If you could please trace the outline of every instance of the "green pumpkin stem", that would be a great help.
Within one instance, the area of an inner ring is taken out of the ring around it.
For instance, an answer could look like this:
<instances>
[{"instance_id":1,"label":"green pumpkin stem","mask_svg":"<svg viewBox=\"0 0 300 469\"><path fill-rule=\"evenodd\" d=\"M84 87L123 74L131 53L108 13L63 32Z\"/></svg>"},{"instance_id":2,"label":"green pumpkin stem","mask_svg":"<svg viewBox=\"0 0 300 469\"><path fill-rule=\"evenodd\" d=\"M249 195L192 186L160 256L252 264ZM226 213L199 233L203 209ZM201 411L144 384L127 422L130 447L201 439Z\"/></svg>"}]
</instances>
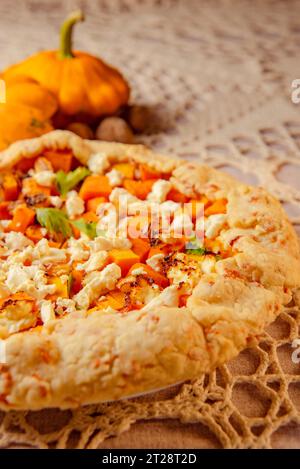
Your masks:
<instances>
[{"instance_id":1,"label":"green pumpkin stem","mask_svg":"<svg viewBox=\"0 0 300 469\"><path fill-rule=\"evenodd\" d=\"M61 59L70 58L74 57L72 50L72 38L73 28L75 24L79 22L84 21L84 15L81 10L77 10L69 15L63 23L61 27L60 34L60 46L58 55Z\"/></svg>"}]
</instances>

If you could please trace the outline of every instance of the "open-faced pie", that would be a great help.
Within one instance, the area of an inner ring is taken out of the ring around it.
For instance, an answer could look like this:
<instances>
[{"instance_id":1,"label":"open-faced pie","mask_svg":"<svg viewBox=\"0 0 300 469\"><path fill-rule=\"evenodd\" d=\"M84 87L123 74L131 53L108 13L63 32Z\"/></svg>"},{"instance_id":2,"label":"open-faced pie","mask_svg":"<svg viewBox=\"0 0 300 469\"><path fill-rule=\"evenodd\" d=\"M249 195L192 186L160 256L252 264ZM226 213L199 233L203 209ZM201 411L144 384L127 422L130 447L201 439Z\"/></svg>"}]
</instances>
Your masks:
<instances>
[{"instance_id":1,"label":"open-faced pie","mask_svg":"<svg viewBox=\"0 0 300 469\"><path fill-rule=\"evenodd\" d=\"M53 406L64 408L127 397L200 376L235 356L279 314L283 305L291 301L293 289L300 286L300 256L298 239L278 201L261 188L249 187L211 168L157 155L144 147L83 140L70 132L55 131L39 138L14 144L0 155L0 382L0 407L4 409L36 409ZM154 231L147 217L154 206L159 221ZM201 213L200 236L195 237L195 225ZM182 205L190 205L190 213L182 213ZM174 236L179 231L184 225L183 236Z\"/></svg>"}]
</instances>

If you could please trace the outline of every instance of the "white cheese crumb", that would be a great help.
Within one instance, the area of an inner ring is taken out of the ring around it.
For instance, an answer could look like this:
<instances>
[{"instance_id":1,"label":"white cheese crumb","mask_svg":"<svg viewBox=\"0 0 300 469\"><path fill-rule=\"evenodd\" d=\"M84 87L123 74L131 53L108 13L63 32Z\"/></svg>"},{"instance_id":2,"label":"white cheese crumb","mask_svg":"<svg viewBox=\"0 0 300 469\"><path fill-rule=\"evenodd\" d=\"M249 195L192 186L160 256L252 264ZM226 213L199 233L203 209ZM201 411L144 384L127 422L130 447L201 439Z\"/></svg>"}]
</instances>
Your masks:
<instances>
[{"instance_id":1,"label":"white cheese crumb","mask_svg":"<svg viewBox=\"0 0 300 469\"><path fill-rule=\"evenodd\" d=\"M55 319L55 313L53 305L51 301L49 300L45 301L43 301L40 308L40 313L41 319L44 324L50 321Z\"/></svg>"},{"instance_id":2,"label":"white cheese crumb","mask_svg":"<svg viewBox=\"0 0 300 469\"><path fill-rule=\"evenodd\" d=\"M71 262L76 261L86 261L88 258L90 254L89 247L87 243L87 240L82 237L78 238L80 239L70 238L68 242L68 247L67 251L70 256L70 260Z\"/></svg>"},{"instance_id":3,"label":"white cheese crumb","mask_svg":"<svg viewBox=\"0 0 300 469\"><path fill-rule=\"evenodd\" d=\"M140 310L143 311L150 311L154 308L163 306L174 307L178 306L178 290L177 286L172 285L164 289L158 296L153 299L145 306Z\"/></svg>"},{"instance_id":4,"label":"white cheese crumb","mask_svg":"<svg viewBox=\"0 0 300 469\"><path fill-rule=\"evenodd\" d=\"M85 263L77 265L77 269L79 270L83 270L86 272L91 272L96 270L100 270L105 264L108 258L108 253L104 250L97 252L92 252L89 258Z\"/></svg>"},{"instance_id":5,"label":"white cheese crumb","mask_svg":"<svg viewBox=\"0 0 300 469\"><path fill-rule=\"evenodd\" d=\"M85 212L85 205L83 199L78 195L76 191L71 191L67 193L66 205L66 209L67 213L70 218L74 218L75 216L80 215Z\"/></svg>"},{"instance_id":6,"label":"white cheese crumb","mask_svg":"<svg viewBox=\"0 0 300 469\"><path fill-rule=\"evenodd\" d=\"M90 246L93 251L103 250L108 251L112 249L130 249L132 245L131 241L129 239L125 238L118 237L114 238L107 238L103 236L97 236L90 244Z\"/></svg>"},{"instance_id":7,"label":"white cheese crumb","mask_svg":"<svg viewBox=\"0 0 300 469\"><path fill-rule=\"evenodd\" d=\"M23 250L25 247L34 245L33 244L33 242L26 237L26 236L19 232L16 232L12 231L10 232L5 234L5 246L6 246L8 250L12 251L19 250Z\"/></svg>"},{"instance_id":8,"label":"white cheese crumb","mask_svg":"<svg viewBox=\"0 0 300 469\"><path fill-rule=\"evenodd\" d=\"M205 258L201 263L201 268L203 273L208 274L212 273L215 269L215 258L214 258L210 256L209 257L205 257Z\"/></svg>"},{"instance_id":9,"label":"white cheese crumb","mask_svg":"<svg viewBox=\"0 0 300 469\"><path fill-rule=\"evenodd\" d=\"M57 314L61 314L65 313L72 314L76 313L75 301L73 299L63 298L57 298L56 303L56 310Z\"/></svg>"},{"instance_id":10,"label":"white cheese crumb","mask_svg":"<svg viewBox=\"0 0 300 469\"><path fill-rule=\"evenodd\" d=\"M112 169L110 172L106 173L107 178L108 177L111 188L112 187L120 186L122 183L124 178L123 174L119 171L115 169Z\"/></svg>"},{"instance_id":11,"label":"white cheese crumb","mask_svg":"<svg viewBox=\"0 0 300 469\"><path fill-rule=\"evenodd\" d=\"M78 294L73 297L77 305L82 309L88 309L89 305L102 294L106 292L114 289L116 284L118 280L121 276L121 269L117 264L113 263L105 267L100 273L96 272L95 271L96 275L89 276L89 280L85 286L81 290Z\"/></svg>"},{"instance_id":12,"label":"white cheese crumb","mask_svg":"<svg viewBox=\"0 0 300 469\"><path fill-rule=\"evenodd\" d=\"M110 203L111 202L115 204L121 203L121 204L126 202L129 205L136 202L138 202L141 200L136 197L123 188L114 188L109 196Z\"/></svg>"},{"instance_id":13,"label":"white cheese crumb","mask_svg":"<svg viewBox=\"0 0 300 469\"><path fill-rule=\"evenodd\" d=\"M32 256L33 264L41 263L42 264L57 263L66 261L66 250L64 249L55 248L50 246L47 239L43 238L36 244L33 250Z\"/></svg>"},{"instance_id":14,"label":"white cheese crumb","mask_svg":"<svg viewBox=\"0 0 300 469\"><path fill-rule=\"evenodd\" d=\"M144 274L146 274L146 272L143 267L139 267L137 268L136 268L131 271L131 275L136 276Z\"/></svg>"},{"instance_id":15,"label":"white cheese crumb","mask_svg":"<svg viewBox=\"0 0 300 469\"><path fill-rule=\"evenodd\" d=\"M92 155L88 162L88 168L89 168L91 172L102 175L104 171L109 168L110 164L108 156L104 154L99 152Z\"/></svg>"},{"instance_id":16,"label":"white cheese crumb","mask_svg":"<svg viewBox=\"0 0 300 469\"><path fill-rule=\"evenodd\" d=\"M165 201L168 193L172 187L172 184L168 181L161 179L160 179L154 183L151 191L148 195L147 200L153 201L154 202L161 203Z\"/></svg>"},{"instance_id":17,"label":"white cheese crumb","mask_svg":"<svg viewBox=\"0 0 300 469\"><path fill-rule=\"evenodd\" d=\"M55 207L55 208L59 208L61 207L63 203L62 199L58 196L49 196L48 199L51 205Z\"/></svg>"},{"instance_id":18,"label":"white cheese crumb","mask_svg":"<svg viewBox=\"0 0 300 469\"><path fill-rule=\"evenodd\" d=\"M49 294L53 294L56 289L55 285L47 285L47 278L44 271L38 268L38 266L30 266L16 265L14 264L9 267L5 284L9 289L11 293L16 293L21 291L26 293L38 299L42 299Z\"/></svg>"},{"instance_id":19,"label":"white cheese crumb","mask_svg":"<svg viewBox=\"0 0 300 469\"><path fill-rule=\"evenodd\" d=\"M219 233L225 224L225 223L227 219L227 215L225 214L214 214L216 215L212 215L205 220L205 236L209 239L214 239Z\"/></svg>"},{"instance_id":20,"label":"white cheese crumb","mask_svg":"<svg viewBox=\"0 0 300 469\"><path fill-rule=\"evenodd\" d=\"M158 271L161 271L162 267L161 261L164 259L164 255L159 253L152 256L148 259L147 258L146 262L153 270L160 272Z\"/></svg>"},{"instance_id":21,"label":"white cheese crumb","mask_svg":"<svg viewBox=\"0 0 300 469\"><path fill-rule=\"evenodd\" d=\"M50 170L43 170L45 171L34 172L32 175L33 178L38 184L42 186L50 187L52 186L56 176L54 172Z\"/></svg>"}]
</instances>

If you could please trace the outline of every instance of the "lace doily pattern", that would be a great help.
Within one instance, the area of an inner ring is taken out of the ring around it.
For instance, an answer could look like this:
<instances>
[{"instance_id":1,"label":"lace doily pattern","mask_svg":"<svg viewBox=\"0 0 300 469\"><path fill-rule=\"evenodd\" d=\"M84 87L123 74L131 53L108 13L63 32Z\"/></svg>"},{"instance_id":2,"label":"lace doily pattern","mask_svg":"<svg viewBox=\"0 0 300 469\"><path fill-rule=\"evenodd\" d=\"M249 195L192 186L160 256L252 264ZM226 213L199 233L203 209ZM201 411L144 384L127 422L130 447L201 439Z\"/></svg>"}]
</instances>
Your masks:
<instances>
[{"instance_id":1,"label":"lace doily pattern","mask_svg":"<svg viewBox=\"0 0 300 469\"><path fill-rule=\"evenodd\" d=\"M128 0L66 1L59 5L56 1L17 0L13 3L3 0L0 5L1 68L41 48L54 48L58 26L64 14L79 6L84 8L88 21L77 29L76 46L101 56L124 71L133 88L132 101L149 106L153 122L146 133L138 139L165 153L177 154L183 158L201 161L229 172L247 182L264 186L281 200L300 235L300 107L291 102L291 80L300 77L300 67L298 57L300 29L300 5L298 1L196 0ZM9 412L0 414L0 446L15 446L96 448L122 445L121 434L138 422L178 421L197 429L198 438L193 438L194 447L254 448L292 446L300 447L300 364L292 358L294 341L300 338L300 293L295 300L266 332L230 363L193 383L187 383L153 395L131 400L85 407L74 411Z\"/></svg>"}]
</instances>

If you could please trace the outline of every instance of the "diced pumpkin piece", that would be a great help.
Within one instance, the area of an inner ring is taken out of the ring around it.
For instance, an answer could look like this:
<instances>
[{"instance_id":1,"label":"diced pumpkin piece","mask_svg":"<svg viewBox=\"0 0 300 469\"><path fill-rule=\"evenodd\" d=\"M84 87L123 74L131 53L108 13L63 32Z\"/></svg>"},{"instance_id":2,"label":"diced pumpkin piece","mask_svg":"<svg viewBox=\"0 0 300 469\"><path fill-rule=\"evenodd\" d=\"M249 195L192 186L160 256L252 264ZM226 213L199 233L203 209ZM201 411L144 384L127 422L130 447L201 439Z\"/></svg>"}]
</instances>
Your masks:
<instances>
[{"instance_id":1,"label":"diced pumpkin piece","mask_svg":"<svg viewBox=\"0 0 300 469\"><path fill-rule=\"evenodd\" d=\"M121 310L125 305L125 294L119 290L115 290L106 295L106 298L98 302L97 305L98 309L104 309L110 307L116 310Z\"/></svg>"},{"instance_id":2,"label":"diced pumpkin piece","mask_svg":"<svg viewBox=\"0 0 300 469\"><path fill-rule=\"evenodd\" d=\"M120 266L122 272L122 276L125 276L132 265L133 265L139 261L139 256L130 249L112 249L109 253L111 261L115 263Z\"/></svg>"},{"instance_id":3,"label":"diced pumpkin piece","mask_svg":"<svg viewBox=\"0 0 300 469\"><path fill-rule=\"evenodd\" d=\"M47 196L51 196L51 188L39 185L33 178L25 178L23 181L22 187L23 194L27 196L34 196L39 194L43 194Z\"/></svg>"},{"instance_id":4,"label":"diced pumpkin piece","mask_svg":"<svg viewBox=\"0 0 300 469\"><path fill-rule=\"evenodd\" d=\"M171 200L178 203L184 203L188 202L189 198L176 189L175 188L171 188L167 195L167 200Z\"/></svg>"},{"instance_id":5,"label":"diced pumpkin piece","mask_svg":"<svg viewBox=\"0 0 300 469\"><path fill-rule=\"evenodd\" d=\"M167 255L168 253L168 248L166 244L163 244L159 246L155 246L151 247L148 253L148 258L152 257L153 255L160 254Z\"/></svg>"},{"instance_id":6,"label":"diced pumpkin piece","mask_svg":"<svg viewBox=\"0 0 300 469\"><path fill-rule=\"evenodd\" d=\"M87 201L94 198L99 197L108 197L112 189L110 185L107 177L102 175L91 175L86 178L83 183L79 191L79 195L83 200Z\"/></svg>"},{"instance_id":7,"label":"diced pumpkin piece","mask_svg":"<svg viewBox=\"0 0 300 469\"><path fill-rule=\"evenodd\" d=\"M5 174L3 180L2 186L3 190L3 196L5 201L12 201L17 199L18 197L19 191L19 187L18 182L15 177L11 174Z\"/></svg>"},{"instance_id":8,"label":"diced pumpkin piece","mask_svg":"<svg viewBox=\"0 0 300 469\"><path fill-rule=\"evenodd\" d=\"M140 177L142 181L148 180L151 179L160 179L161 177L161 173L152 168L145 164L141 164L139 167L140 171Z\"/></svg>"},{"instance_id":9,"label":"diced pumpkin piece","mask_svg":"<svg viewBox=\"0 0 300 469\"><path fill-rule=\"evenodd\" d=\"M124 178L133 179L134 177L135 168L133 164L127 163L118 163L113 166L113 169L115 169L121 173L124 177Z\"/></svg>"},{"instance_id":10,"label":"diced pumpkin piece","mask_svg":"<svg viewBox=\"0 0 300 469\"><path fill-rule=\"evenodd\" d=\"M88 223L94 222L98 222L99 220L98 216L92 211L87 211L89 212L85 212L80 218L82 218Z\"/></svg>"},{"instance_id":11,"label":"diced pumpkin piece","mask_svg":"<svg viewBox=\"0 0 300 469\"><path fill-rule=\"evenodd\" d=\"M215 201L209 206L205 209L205 216L207 216L215 214L222 214L226 213L227 209L226 207L227 205L227 200L225 199L219 199Z\"/></svg>"},{"instance_id":12,"label":"diced pumpkin piece","mask_svg":"<svg viewBox=\"0 0 300 469\"><path fill-rule=\"evenodd\" d=\"M54 171L56 172L60 170L61 170L67 173L71 170L73 157L72 151L67 149L63 150L55 150L47 149L43 151L43 156L45 156L51 163Z\"/></svg>"},{"instance_id":13,"label":"diced pumpkin piece","mask_svg":"<svg viewBox=\"0 0 300 469\"><path fill-rule=\"evenodd\" d=\"M81 269L80 271L75 269L71 272L72 279L71 284L71 294L75 295L76 294L81 290L82 286L82 281L84 273Z\"/></svg>"},{"instance_id":14,"label":"diced pumpkin piece","mask_svg":"<svg viewBox=\"0 0 300 469\"><path fill-rule=\"evenodd\" d=\"M150 245L148 241L144 239L137 238L135 239L131 239L132 244L132 248L133 252L139 256L139 258L140 262L144 262L150 249Z\"/></svg>"},{"instance_id":15,"label":"diced pumpkin piece","mask_svg":"<svg viewBox=\"0 0 300 469\"><path fill-rule=\"evenodd\" d=\"M86 204L87 211L93 212L96 213L97 209L98 206L103 203L107 202L107 198L103 197L96 197L88 200Z\"/></svg>"},{"instance_id":16,"label":"diced pumpkin piece","mask_svg":"<svg viewBox=\"0 0 300 469\"><path fill-rule=\"evenodd\" d=\"M151 191L153 185L156 180L157 179L150 179L146 181L137 181L130 179L125 179L123 184L125 189L132 194L142 200L145 200Z\"/></svg>"},{"instance_id":17,"label":"diced pumpkin piece","mask_svg":"<svg viewBox=\"0 0 300 469\"><path fill-rule=\"evenodd\" d=\"M12 218L12 216L9 210L9 202L0 202L0 220L7 220Z\"/></svg>"},{"instance_id":18,"label":"diced pumpkin piece","mask_svg":"<svg viewBox=\"0 0 300 469\"><path fill-rule=\"evenodd\" d=\"M26 173L35 166L34 165L34 164L36 160L36 157L28 158L23 157L16 165L16 169L22 172Z\"/></svg>"},{"instance_id":19,"label":"diced pumpkin piece","mask_svg":"<svg viewBox=\"0 0 300 469\"><path fill-rule=\"evenodd\" d=\"M55 285L56 289L55 293L52 295L50 296L56 297L67 298L69 297L68 292L68 287L67 282L62 282L61 278L59 277L54 277L50 279L49 282L51 285Z\"/></svg>"},{"instance_id":20,"label":"diced pumpkin piece","mask_svg":"<svg viewBox=\"0 0 300 469\"><path fill-rule=\"evenodd\" d=\"M25 233L26 230L29 225L33 224L35 217L35 211L23 204L16 207L13 213L13 217L10 223L7 228L7 231L15 231Z\"/></svg>"},{"instance_id":21,"label":"diced pumpkin piece","mask_svg":"<svg viewBox=\"0 0 300 469\"><path fill-rule=\"evenodd\" d=\"M43 239L44 235L42 233L42 229L40 225L31 225L26 229L25 234L27 237L35 243L36 243L42 239Z\"/></svg>"},{"instance_id":22,"label":"diced pumpkin piece","mask_svg":"<svg viewBox=\"0 0 300 469\"><path fill-rule=\"evenodd\" d=\"M139 263L135 263L130 269L128 273L130 276L133 270L143 268L147 276L151 278L156 284L163 288L165 288L169 285L169 281L165 276L154 270L149 266L147 264Z\"/></svg>"}]
</instances>

